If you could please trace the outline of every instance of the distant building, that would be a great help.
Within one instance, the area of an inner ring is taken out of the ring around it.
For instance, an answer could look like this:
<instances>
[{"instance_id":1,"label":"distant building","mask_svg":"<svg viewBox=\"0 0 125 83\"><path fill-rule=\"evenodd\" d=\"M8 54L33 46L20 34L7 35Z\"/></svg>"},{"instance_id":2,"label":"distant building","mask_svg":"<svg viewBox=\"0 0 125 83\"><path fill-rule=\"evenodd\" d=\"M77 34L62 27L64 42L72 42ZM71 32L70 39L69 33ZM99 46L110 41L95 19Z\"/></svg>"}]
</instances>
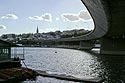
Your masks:
<instances>
[{"instance_id":1,"label":"distant building","mask_svg":"<svg viewBox=\"0 0 125 83\"><path fill-rule=\"evenodd\" d=\"M29 38L32 39L42 39L42 35L43 34L39 33L39 29L37 25L36 33L32 35L33 36Z\"/></svg>"},{"instance_id":2,"label":"distant building","mask_svg":"<svg viewBox=\"0 0 125 83\"><path fill-rule=\"evenodd\" d=\"M90 32L89 31L82 29L76 30L78 29L73 29L75 30L71 30L63 31L61 35L71 35L84 33Z\"/></svg>"},{"instance_id":3,"label":"distant building","mask_svg":"<svg viewBox=\"0 0 125 83\"><path fill-rule=\"evenodd\" d=\"M72 35L78 31L74 29L75 30L69 30L63 31L61 35Z\"/></svg>"},{"instance_id":4,"label":"distant building","mask_svg":"<svg viewBox=\"0 0 125 83\"><path fill-rule=\"evenodd\" d=\"M3 39L10 38L15 38L17 36L14 34L4 34L1 36Z\"/></svg>"},{"instance_id":5,"label":"distant building","mask_svg":"<svg viewBox=\"0 0 125 83\"><path fill-rule=\"evenodd\" d=\"M16 36L15 34L3 34L1 37L1 39L9 41L11 41L15 40Z\"/></svg>"},{"instance_id":6,"label":"distant building","mask_svg":"<svg viewBox=\"0 0 125 83\"><path fill-rule=\"evenodd\" d=\"M37 25L37 28L36 33L39 33L39 30Z\"/></svg>"}]
</instances>

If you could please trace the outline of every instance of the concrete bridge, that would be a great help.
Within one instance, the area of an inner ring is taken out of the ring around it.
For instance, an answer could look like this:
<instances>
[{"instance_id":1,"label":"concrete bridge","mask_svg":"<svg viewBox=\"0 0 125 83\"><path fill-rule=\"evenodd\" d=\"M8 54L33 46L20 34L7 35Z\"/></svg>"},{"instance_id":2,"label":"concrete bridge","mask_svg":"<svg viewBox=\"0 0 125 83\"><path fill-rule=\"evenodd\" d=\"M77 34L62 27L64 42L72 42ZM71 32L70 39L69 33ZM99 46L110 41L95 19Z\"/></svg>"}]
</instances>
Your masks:
<instances>
[{"instance_id":1,"label":"concrete bridge","mask_svg":"<svg viewBox=\"0 0 125 83\"><path fill-rule=\"evenodd\" d=\"M43 45L54 46L55 44L59 46L59 45L63 47L72 48L85 49L89 49L89 50L93 48L95 43L95 40L100 40L100 45L101 43L100 50L100 54L108 54L125 55L125 21L125 0L81 0L86 7L90 13L93 19L95 26L94 30L88 34L74 38L65 38L58 40L50 40L42 41L44 40L31 41L31 39L29 43L29 41L21 41L22 43L30 45L31 44L37 44Z\"/></svg>"},{"instance_id":2,"label":"concrete bridge","mask_svg":"<svg viewBox=\"0 0 125 83\"><path fill-rule=\"evenodd\" d=\"M81 41L81 45L87 45L87 42L89 42L96 39L100 39L101 43L100 53L103 54L111 54L124 55L125 53L125 0L81 0L86 7L90 13L94 21L95 27L95 29L90 33L86 35L75 38L69 38L58 40L61 41L66 42L71 41L69 42ZM88 44L89 47L90 45L92 43Z\"/></svg>"}]
</instances>

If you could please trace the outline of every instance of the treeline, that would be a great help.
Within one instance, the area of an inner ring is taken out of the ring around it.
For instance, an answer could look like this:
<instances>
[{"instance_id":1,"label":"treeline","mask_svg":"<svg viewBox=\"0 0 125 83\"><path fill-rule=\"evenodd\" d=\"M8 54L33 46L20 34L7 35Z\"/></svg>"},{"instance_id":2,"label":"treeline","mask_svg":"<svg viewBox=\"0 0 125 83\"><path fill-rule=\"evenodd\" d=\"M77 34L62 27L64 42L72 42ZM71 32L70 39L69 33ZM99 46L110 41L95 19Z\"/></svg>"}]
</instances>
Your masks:
<instances>
[{"instance_id":1,"label":"treeline","mask_svg":"<svg viewBox=\"0 0 125 83\"><path fill-rule=\"evenodd\" d=\"M28 34L24 33L22 34L17 34L16 37L27 38L34 36L33 35L33 33L26 33Z\"/></svg>"},{"instance_id":2,"label":"treeline","mask_svg":"<svg viewBox=\"0 0 125 83\"><path fill-rule=\"evenodd\" d=\"M71 34L61 35L61 38L67 38L76 37L88 34L88 33L92 31L88 31L88 32L77 33Z\"/></svg>"}]
</instances>

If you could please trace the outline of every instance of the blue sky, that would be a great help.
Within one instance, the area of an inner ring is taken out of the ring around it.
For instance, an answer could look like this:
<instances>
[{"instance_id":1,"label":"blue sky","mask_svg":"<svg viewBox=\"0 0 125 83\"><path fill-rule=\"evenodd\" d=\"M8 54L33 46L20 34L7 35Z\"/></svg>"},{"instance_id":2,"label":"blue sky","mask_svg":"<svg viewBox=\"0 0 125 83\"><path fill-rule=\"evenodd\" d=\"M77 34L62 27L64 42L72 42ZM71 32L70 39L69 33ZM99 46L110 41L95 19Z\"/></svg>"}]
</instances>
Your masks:
<instances>
[{"instance_id":1,"label":"blue sky","mask_svg":"<svg viewBox=\"0 0 125 83\"><path fill-rule=\"evenodd\" d=\"M75 29L89 29L89 30L93 29L94 24L88 12L85 7L82 3L81 0L0 0L0 35L3 34L7 34L14 33L18 34L23 33L35 33L37 25L39 28L39 30L42 34L42 32L46 32L59 30L61 31Z\"/></svg>"}]
</instances>

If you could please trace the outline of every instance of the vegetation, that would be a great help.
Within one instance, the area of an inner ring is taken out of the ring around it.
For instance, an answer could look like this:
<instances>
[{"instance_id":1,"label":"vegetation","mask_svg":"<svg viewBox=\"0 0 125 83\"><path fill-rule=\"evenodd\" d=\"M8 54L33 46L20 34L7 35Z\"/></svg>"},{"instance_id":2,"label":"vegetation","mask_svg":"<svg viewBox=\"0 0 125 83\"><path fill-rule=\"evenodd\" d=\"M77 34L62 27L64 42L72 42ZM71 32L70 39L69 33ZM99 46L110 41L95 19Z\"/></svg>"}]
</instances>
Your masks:
<instances>
[{"instance_id":1,"label":"vegetation","mask_svg":"<svg viewBox=\"0 0 125 83\"><path fill-rule=\"evenodd\" d=\"M92 31L86 31L88 32L83 32L78 34L75 32L74 34L70 35L71 34L63 35L62 34L61 38L67 38L76 37L80 36L85 35L90 32Z\"/></svg>"},{"instance_id":2,"label":"vegetation","mask_svg":"<svg viewBox=\"0 0 125 83\"><path fill-rule=\"evenodd\" d=\"M33 37L33 33L26 33L28 34L23 33L23 34L16 35L16 37L27 38L31 37L32 35Z\"/></svg>"}]
</instances>

